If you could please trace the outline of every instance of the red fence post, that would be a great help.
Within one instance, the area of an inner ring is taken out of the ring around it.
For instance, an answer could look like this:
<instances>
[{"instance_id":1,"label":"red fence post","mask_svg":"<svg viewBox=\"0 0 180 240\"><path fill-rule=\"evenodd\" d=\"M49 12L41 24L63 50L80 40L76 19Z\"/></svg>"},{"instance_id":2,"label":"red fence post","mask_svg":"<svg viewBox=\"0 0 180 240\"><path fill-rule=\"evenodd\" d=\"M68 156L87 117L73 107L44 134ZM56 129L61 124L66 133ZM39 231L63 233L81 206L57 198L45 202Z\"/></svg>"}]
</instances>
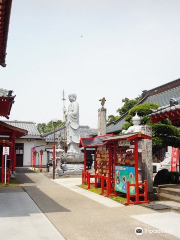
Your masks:
<instances>
[{"instance_id":1,"label":"red fence post","mask_svg":"<svg viewBox=\"0 0 180 240\"><path fill-rule=\"evenodd\" d=\"M128 205L130 201L130 194L129 189L130 191L130 185L129 181L126 181L126 188L127 188L126 192L126 196L127 200L126 205Z\"/></svg>"},{"instance_id":2,"label":"red fence post","mask_svg":"<svg viewBox=\"0 0 180 240\"><path fill-rule=\"evenodd\" d=\"M104 193L104 178L105 177L101 176L101 190L100 195L103 195Z\"/></svg>"},{"instance_id":3,"label":"red fence post","mask_svg":"<svg viewBox=\"0 0 180 240\"><path fill-rule=\"evenodd\" d=\"M95 188L97 188L97 175L95 173Z\"/></svg>"},{"instance_id":4,"label":"red fence post","mask_svg":"<svg viewBox=\"0 0 180 240\"><path fill-rule=\"evenodd\" d=\"M106 197L109 197L110 193L110 179L108 177L106 180L107 188Z\"/></svg>"},{"instance_id":5,"label":"red fence post","mask_svg":"<svg viewBox=\"0 0 180 240\"><path fill-rule=\"evenodd\" d=\"M91 173L87 172L87 186L88 184L87 189L90 189L90 174Z\"/></svg>"}]
</instances>

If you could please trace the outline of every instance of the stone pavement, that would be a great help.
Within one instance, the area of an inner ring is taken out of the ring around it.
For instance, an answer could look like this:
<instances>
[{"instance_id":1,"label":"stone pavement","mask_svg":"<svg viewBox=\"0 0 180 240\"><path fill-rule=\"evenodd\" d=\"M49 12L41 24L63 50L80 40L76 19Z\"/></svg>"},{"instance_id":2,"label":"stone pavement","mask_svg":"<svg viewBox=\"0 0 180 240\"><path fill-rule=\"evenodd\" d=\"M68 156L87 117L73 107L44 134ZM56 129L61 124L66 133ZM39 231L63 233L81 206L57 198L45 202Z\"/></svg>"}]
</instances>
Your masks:
<instances>
[{"instance_id":1,"label":"stone pavement","mask_svg":"<svg viewBox=\"0 0 180 240\"><path fill-rule=\"evenodd\" d=\"M13 192L8 192L0 193L0 224L1 228L0 235L0 239L13 240L22 240L26 239L30 240L49 239L56 239L61 240L65 239L62 236L53 225L45 216L26 192L22 192L20 188L19 191Z\"/></svg>"},{"instance_id":2,"label":"stone pavement","mask_svg":"<svg viewBox=\"0 0 180 240\"><path fill-rule=\"evenodd\" d=\"M6 201L7 195L4 191L3 201L0 194L0 203L4 208L3 213L0 217L1 222L9 218L9 222L5 222L14 228L19 226L17 235L24 236L24 240L28 239L25 234L30 233L34 230L39 233L45 228L46 228L43 221L42 224L35 223L30 229L27 228L28 224L22 225L19 219L26 217L29 219L34 215L44 213L49 226L44 235L39 236L36 234L37 239L53 239L53 233L56 234L57 232L53 230L53 226L57 229L60 235L55 239L59 239L63 236L67 240L102 240L138 239L175 239L180 238L180 231L178 231L180 219L180 214L173 212L158 212L148 208L139 205L125 206L112 206L104 204L104 197L102 196L93 199L85 194L80 193L75 186L78 180L74 177L74 188L72 182L72 178L66 179L51 180L44 175L44 173L35 173L21 168L17 173L16 177L21 183L21 187L6 188L2 188L9 192L9 197L14 200L9 209L9 204ZM135 234L135 229L141 227L144 232L141 236ZM1 228L1 236L5 236L10 228ZM16 188L21 189L20 195L13 195ZM157 233L157 230L169 230L170 233ZM36 210L32 210L31 206L34 204L29 200L33 200L36 205ZM45 237L46 232L52 233L52 238ZM25 194L21 203L20 198L21 193ZM16 211L16 216L11 216L14 211ZM11 231L9 235L11 235L13 240L13 231ZM17 222L16 217L18 217L19 225L14 222ZM173 224L169 225L169 221L173 221ZM81 189L81 191L88 192L88 191ZM33 234L31 239L35 238ZM25 205L26 199L28 204ZM156 225L158 222L162 224ZM7 215L9 211L11 214ZM102 198L102 202L99 198Z\"/></svg>"}]
</instances>

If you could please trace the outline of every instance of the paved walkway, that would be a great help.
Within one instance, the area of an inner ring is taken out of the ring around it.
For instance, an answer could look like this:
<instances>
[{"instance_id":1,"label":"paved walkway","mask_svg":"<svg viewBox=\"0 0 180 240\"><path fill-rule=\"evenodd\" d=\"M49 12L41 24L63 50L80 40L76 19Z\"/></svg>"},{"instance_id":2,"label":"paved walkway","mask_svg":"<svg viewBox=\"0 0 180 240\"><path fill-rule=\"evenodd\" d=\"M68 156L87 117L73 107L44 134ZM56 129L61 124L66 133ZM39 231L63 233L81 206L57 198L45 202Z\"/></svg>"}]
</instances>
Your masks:
<instances>
[{"instance_id":1,"label":"paved walkway","mask_svg":"<svg viewBox=\"0 0 180 240\"><path fill-rule=\"evenodd\" d=\"M157 212L151 209L143 207L139 205L122 207L121 205L117 206L108 206L104 204L104 196L98 196L103 200L97 199L99 200L92 199L77 191L77 187L75 187L76 181L70 178L57 180L53 181L45 177L43 173L35 173L22 169L18 172L17 177L21 183L21 187L7 188L2 188L0 197L1 211L3 208L3 215L0 215L1 221L6 220L6 224L13 227L9 236L11 235L13 240L15 239L13 235L14 230L19 226L18 231L16 236L23 236L23 239L29 239L28 237L34 229L36 232L36 239L50 239L47 232L57 234L56 229L58 230L59 236L55 238L59 240L62 236L68 240L113 240L140 239L162 239L175 239L180 238L180 232L178 233L177 229L179 228L180 214L173 212ZM26 228L27 224L23 225L23 221L19 222L20 224L15 224L17 221L16 217L18 217L18 222L25 217L30 223L32 218L37 214L43 214L46 216L42 224L38 224L39 220L35 225L31 225L30 229ZM9 230L11 228L1 228L0 234L4 238ZM144 231L141 237L135 234L135 229L141 227ZM27 206L24 207L23 202L27 202L29 206L33 205L33 200L36 206L33 211ZM171 230L170 234L166 233L151 232L162 229ZM8 198L12 198L13 202L10 209L7 200ZM172 227L169 225L169 220L171 221L173 216L175 220ZM15 191L20 192L14 189L21 189L20 194L14 194ZM44 222L48 223L47 231L44 230L45 226ZM43 231L46 231L41 236L37 234ZM11 216L12 212L16 212L15 216ZM3 201L1 197L3 193L4 195ZM22 196L23 201L18 200ZM161 222L161 226L155 224ZM76 192L71 190L76 188ZM33 234L31 239L35 238ZM72 183L74 181L74 188Z\"/></svg>"},{"instance_id":2,"label":"paved walkway","mask_svg":"<svg viewBox=\"0 0 180 240\"><path fill-rule=\"evenodd\" d=\"M124 207L126 206L115 201L100 195L86 190L79 187L77 186L81 185L82 180L80 179L82 178L63 178L59 179L51 180L69 189L86 197L99 203L105 205L103 206L112 207Z\"/></svg>"},{"instance_id":3,"label":"paved walkway","mask_svg":"<svg viewBox=\"0 0 180 240\"><path fill-rule=\"evenodd\" d=\"M0 233L0 239L11 240L38 240L43 239L52 240L50 239L65 240L62 236L53 225L45 216L26 192L18 192L4 193L0 193L0 224L1 228Z\"/></svg>"}]
</instances>

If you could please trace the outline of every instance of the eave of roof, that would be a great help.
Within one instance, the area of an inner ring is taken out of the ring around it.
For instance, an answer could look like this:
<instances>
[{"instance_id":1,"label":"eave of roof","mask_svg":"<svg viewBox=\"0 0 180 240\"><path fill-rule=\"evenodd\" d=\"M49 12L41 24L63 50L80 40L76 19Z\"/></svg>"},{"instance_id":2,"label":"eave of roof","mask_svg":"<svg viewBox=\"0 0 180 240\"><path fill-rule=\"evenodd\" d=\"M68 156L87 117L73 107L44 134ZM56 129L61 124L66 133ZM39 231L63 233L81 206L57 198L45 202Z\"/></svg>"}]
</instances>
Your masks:
<instances>
[{"instance_id":1,"label":"eave of roof","mask_svg":"<svg viewBox=\"0 0 180 240\"><path fill-rule=\"evenodd\" d=\"M6 123L7 123L7 124L17 128L24 129L26 132L27 130L27 132L26 136L21 137L23 138L34 139L41 139L41 137L34 122L20 121L2 121Z\"/></svg>"},{"instance_id":2,"label":"eave of roof","mask_svg":"<svg viewBox=\"0 0 180 240\"><path fill-rule=\"evenodd\" d=\"M8 124L4 122L0 121L0 132L10 131L14 132L16 137L20 137L25 136L28 132L29 131L13 126Z\"/></svg>"},{"instance_id":3,"label":"eave of roof","mask_svg":"<svg viewBox=\"0 0 180 240\"><path fill-rule=\"evenodd\" d=\"M0 64L2 67L6 67L5 58L6 60L6 52L8 36L9 27L10 17L11 12L12 0L0 0Z\"/></svg>"},{"instance_id":4,"label":"eave of roof","mask_svg":"<svg viewBox=\"0 0 180 240\"><path fill-rule=\"evenodd\" d=\"M0 95L0 116L5 117L8 119L9 119L10 112L12 107L12 105L14 102L14 100L15 96L7 97L1 97Z\"/></svg>"},{"instance_id":5,"label":"eave of roof","mask_svg":"<svg viewBox=\"0 0 180 240\"><path fill-rule=\"evenodd\" d=\"M174 99L176 98L174 98L170 100L170 104L162 107L160 107L152 112L149 116L150 116L153 123L158 123L156 122L162 121L162 120L167 118L172 121L173 120L180 120L180 98Z\"/></svg>"},{"instance_id":6,"label":"eave of roof","mask_svg":"<svg viewBox=\"0 0 180 240\"><path fill-rule=\"evenodd\" d=\"M93 148L98 146L102 146L106 144L104 141L105 140L110 137L114 135L112 134L107 134L105 135L97 136L93 138L82 138L80 139L79 148L84 147Z\"/></svg>"},{"instance_id":7,"label":"eave of roof","mask_svg":"<svg viewBox=\"0 0 180 240\"><path fill-rule=\"evenodd\" d=\"M148 139L150 140L153 138L140 132L135 132L137 133L130 133L117 136L110 137L105 140L104 139L105 143L117 141L122 140L127 140L125 139L129 140L132 140L136 138L144 139Z\"/></svg>"},{"instance_id":8,"label":"eave of roof","mask_svg":"<svg viewBox=\"0 0 180 240\"><path fill-rule=\"evenodd\" d=\"M180 78L178 79L177 79L173 81L167 83L157 87L149 90L147 91L143 91L142 95L143 99L145 96L151 96L156 95L160 93L168 91L172 89L180 86Z\"/></svg>"}]
</instances>

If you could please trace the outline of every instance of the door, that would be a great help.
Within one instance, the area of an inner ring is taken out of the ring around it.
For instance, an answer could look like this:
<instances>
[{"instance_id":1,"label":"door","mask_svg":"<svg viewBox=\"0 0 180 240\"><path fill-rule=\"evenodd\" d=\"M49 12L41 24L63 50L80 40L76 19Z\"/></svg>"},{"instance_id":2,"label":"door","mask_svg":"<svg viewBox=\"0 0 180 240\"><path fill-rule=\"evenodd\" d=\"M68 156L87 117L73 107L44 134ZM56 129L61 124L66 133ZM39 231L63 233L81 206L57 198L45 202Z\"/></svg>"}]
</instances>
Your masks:
<instances>
[{"instance_id":1,"label":"door","mask_svg":"<svg viewBox=\"0 0 180 240\"><path fill-rule=\"evenodd\" d=\"M15 144L16 152L16 167L23 167L23 162L24 148L24 144L22 143L17 143Z\"/></svg>"}]
</instances>

